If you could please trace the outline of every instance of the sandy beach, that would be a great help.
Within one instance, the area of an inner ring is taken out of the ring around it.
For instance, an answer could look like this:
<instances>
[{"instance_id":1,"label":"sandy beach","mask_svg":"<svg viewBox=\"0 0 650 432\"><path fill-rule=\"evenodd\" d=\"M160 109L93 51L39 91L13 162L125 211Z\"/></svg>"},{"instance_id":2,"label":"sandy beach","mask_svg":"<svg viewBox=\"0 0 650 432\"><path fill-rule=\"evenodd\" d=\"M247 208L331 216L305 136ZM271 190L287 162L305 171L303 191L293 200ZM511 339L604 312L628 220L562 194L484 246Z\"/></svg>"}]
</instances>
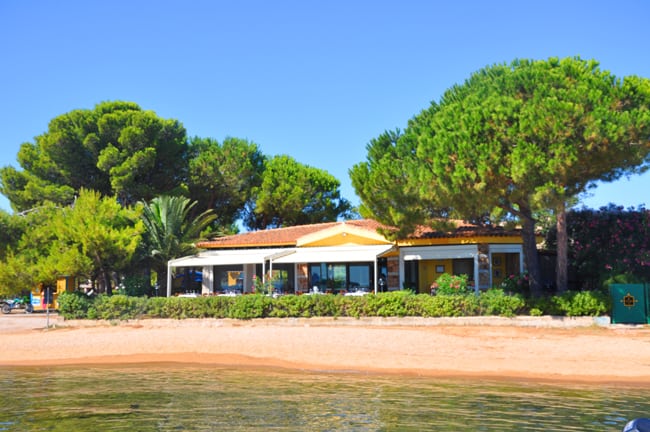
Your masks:
<instances>
[{"instance_id":1,"label":"sandy beach","mask_svg":"<svg viewBox=\"0 0 650 432\"><path fill-rule=\"evenodd\" d=\"M272 367L314 371L349 371L369 373L409 374L442 377L477 377L481 378L598 383L622 383L650 386L650 330L649 326L595 325L593 319L524 318L428 319L274 319L245 321L229 320L141 320L125 322L67 321L54 315L49 317L49 329L44 314L12 315L0 316L0 367L26 365L116 364L166 362L225 365L244 367Z\"/></svg>"}]
</instances>

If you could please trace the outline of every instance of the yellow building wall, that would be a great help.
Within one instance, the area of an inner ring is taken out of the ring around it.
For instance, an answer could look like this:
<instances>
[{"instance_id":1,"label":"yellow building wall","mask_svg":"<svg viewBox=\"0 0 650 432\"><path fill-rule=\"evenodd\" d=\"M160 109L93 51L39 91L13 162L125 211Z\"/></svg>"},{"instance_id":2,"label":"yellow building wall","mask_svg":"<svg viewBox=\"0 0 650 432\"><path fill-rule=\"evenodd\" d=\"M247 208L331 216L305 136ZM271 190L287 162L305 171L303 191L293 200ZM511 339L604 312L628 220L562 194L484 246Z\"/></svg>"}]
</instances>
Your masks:
<instances>
[{"instance_id":1,"label":"yellow building wall","mask_svg":"<svg viewBox=\"0 0 650 432\"><path fill-rule=\"evenodd\" d=\"M71 292L75 290L77 285L77 281L76 278L69 276L62 276L57 279L56 284L52 293L52 302L49 306L52 309L58 309L58 296L65 292ZM48 307L43 302L44 288L44 284L39 284L31 290L31 302L34 310L46 310Z\"/></svg>"},{"instance_id":2,"label":"yellow building wall","mask_svg":"<svg viewBox=\"0 0 650 432\"><path fill-rule=\"evenodd\" d=\"M370 238L359 235L352 234L348 233L344 233L335 236L327 237L311 241L307 244L310 246L339 246L348 244L359 245L368 245L387 244L386 241L381 242L374 238Z\"/></svg>"},{"instance_id":3,"label":"yellow building wall","mask_svg":"<svg viewBox=\"0 0 650 432\"><path fill-rule=\"evenodd\" d=\"M452 274L453 270L452 259L446 259L444 260L423 260L419 261L418 268L419 277L418 284L418 293L430 293L430 285L440 276L444 273Z\"/></svg>"}]
</instances>

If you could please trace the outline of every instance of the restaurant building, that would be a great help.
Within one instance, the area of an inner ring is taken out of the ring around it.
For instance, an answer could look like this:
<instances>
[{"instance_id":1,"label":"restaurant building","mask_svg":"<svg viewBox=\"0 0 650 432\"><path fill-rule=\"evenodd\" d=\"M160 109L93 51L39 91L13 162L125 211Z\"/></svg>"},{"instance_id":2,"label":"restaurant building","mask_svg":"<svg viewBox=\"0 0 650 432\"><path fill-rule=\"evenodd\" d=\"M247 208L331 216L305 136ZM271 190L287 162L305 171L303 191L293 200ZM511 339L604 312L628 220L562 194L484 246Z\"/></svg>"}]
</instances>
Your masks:
<instances>
[{"instance_id":1,"label":"restaurant building","mask_svg":"<svg viewBox=\"0 0 650 432\"><path fill-rule=\"evenodd\" d=\"M410 289L422 293L429 293L431 284L443 273L458 275L465 274L474 290L483 290L500 284L507 275L520 273L524 267L520 231L475 226L456 222L453 229L439 230L421 228L405 239L389 240L381 233L388 228L373 220L361 219L281 228L241 233L201 242L196 245L202 250L198 254L168 261L168 296L182 292L172 286L172 275L186 268L201 273L200 295L253 293L256 279L271 283L276 294L332 293L337 294L364 293Z\"/></svg>"}]
</instances>

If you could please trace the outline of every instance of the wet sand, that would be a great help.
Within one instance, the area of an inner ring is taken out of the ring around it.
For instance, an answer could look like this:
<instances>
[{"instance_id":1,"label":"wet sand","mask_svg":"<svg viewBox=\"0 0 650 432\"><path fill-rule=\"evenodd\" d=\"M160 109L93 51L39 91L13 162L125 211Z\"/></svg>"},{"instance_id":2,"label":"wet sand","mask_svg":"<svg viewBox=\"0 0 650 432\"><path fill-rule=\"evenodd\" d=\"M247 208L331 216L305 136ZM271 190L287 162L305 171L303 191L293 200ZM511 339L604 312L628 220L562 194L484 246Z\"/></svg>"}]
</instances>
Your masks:
<instances>
[{"instance_id":1,"label":"wet sand","mask_svg":"<svg viewBox=\"0 0 650 432\"><path fill-rule=\"evenodd\" d=\"M622 383L650 386L650 326L595 325L591 319L565 320L547 317L538 319L479 318L475 319L276 319L241 321L235 320L140 320L124 322L65 321L55 316L50 317L50 328L46 328L45 314L15 315L0 316L0 366L125 364L164 362L245 367L274 367L313 371L345 371L451 377L597 383Z\"/></svg>"}]
</instances>

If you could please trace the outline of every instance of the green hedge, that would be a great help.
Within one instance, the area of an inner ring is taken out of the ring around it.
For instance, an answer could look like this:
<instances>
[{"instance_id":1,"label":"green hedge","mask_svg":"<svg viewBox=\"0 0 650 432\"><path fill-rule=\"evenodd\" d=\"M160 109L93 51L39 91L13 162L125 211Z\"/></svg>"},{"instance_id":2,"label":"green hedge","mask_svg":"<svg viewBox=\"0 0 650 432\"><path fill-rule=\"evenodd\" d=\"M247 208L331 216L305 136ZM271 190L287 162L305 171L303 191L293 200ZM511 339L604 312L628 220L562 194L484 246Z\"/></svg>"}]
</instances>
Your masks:
<instances>
[{"instance_id":1,"label":"green hedge","mask_svg":"<svg viewBox=\"0 0 650 432\"><path fill-rule=\"evenodd\" d=\"M122 320L142 318L223 318L246 319L273 317L283 318L336 317L398 317L411 316L434 317L483 316L512 316L525 314L538 315L595 316L607 313L610 307L607 296L597 292L569 292L560 296L526 301L521 295L510 295L499 289L493 289L479 294L440 294L433 296L425 294L415 294L410 291L401 291L360 296L320 295L305 296L289 295L273 298L259 294L232 297L216 296L191 298L137 297L122 295L88 297L77 293L64 293L59 298L59 312L66 319L93 319Z\"/></svg>"},{"instance_id":2,"label":"green hedge","mask_svg":"<svg viewBox=\"0 0 650 432\"><path fill-rule=\"evenodd\" d=\"M611 301L608 295L600 291L568 291L558 296L548 297L530 300L530 311L531 315L548 315L571 316L598 316L606 314L611 310Z\"/></svg>"}]
</instances>

